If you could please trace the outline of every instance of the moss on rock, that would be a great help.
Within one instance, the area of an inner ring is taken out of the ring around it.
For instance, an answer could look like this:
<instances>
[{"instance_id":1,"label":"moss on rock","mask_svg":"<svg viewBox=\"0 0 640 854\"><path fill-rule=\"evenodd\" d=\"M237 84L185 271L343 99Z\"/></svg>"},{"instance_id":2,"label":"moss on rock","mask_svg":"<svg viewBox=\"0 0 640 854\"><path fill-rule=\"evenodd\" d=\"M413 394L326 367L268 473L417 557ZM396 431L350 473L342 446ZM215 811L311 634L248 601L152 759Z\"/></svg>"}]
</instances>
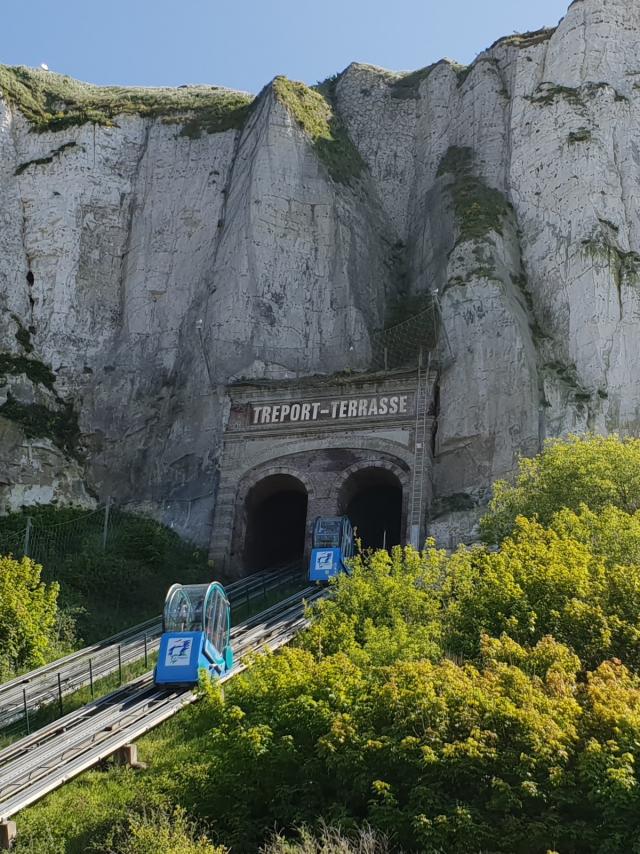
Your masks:
<instances>
[{"instance_id":1,"label":"moss on rock","mask_svg":"<svg viewBox=\"0 0 640 854\"><path fill-rule=\"evenodd\" d=\"M102 87L77 81L67 76L23 66L0 66L0 91L5 99L22 113L36 132L53 132L88 123L115 127L117 116L126 114L161 118L167 121L183 124L183 134L192 137L204 132L211 133L242 127L253 99L249 94L219 87L205 86L188 86L176 88L129 88L113 86Z\"/></svg>"},{"instance_id":2,"label":"moss on rock","mask_svg":"<svg viewBox=\"0 0 640 854\"><path fill-rule=\"evenodd\" d=\"M350 138L344 125L331 103L318 90L280 76L273 80L273 91L278 101L284 105L299 125L310 138L317 153L326 166L332 178L339 183L348 183L359 176L364 168L364 161ZM331 98L335 85L335 81L324 89Z\"/></svg>"},{"instance_id":3,"label":"moss on rock","mask_svg":"<svg viewBox=\"0 0 640 854\"><path fill-rule=\"evenodd\" d=\"M18 376L22 374L26 375L29 380L37 385L43 385L51 391L53 391L56 378L55 374L43 363L35 359L29 358L8 353L0 353L0 377L7 375ZM21 326L16 334L16 339L23 332L28 336L28 331Z\"/></svg>"},{"instance_id":4,"label":"moss on rock","mask_svg":"<svg viewBox=\"0 0 640 854\"><path fill-rule=\"evenodd\" d=\"M25 172L27 168L33 166L46 165L52 163L54 159L62 154L67 150L76 147L77 143L74 141L70 141L60 146L51 152L49 155L29 161L23 163L18 166L15 171L15 175L18 176Z\"/></svg>"},{"instance_id":5,"label":"moss on rock","mask_svg":"<svg viewBox=\"0 0 640 854\"><path fill-rule=\"evenodd\" d=\"M511 206L500 191L489 186L473 172L473 153L470 148L453 146L446 152L439 166L437 176L448 177L450 181L450 190L460 234L457 243L474 239L484 239L492 231L502 235L502 221L509 212Z\"/></svg>"},{"instance_id":6,"label":"moss on rock","mask_svg":"<svg viewBox=\"0 0 640 854\"><path fill-rule=\"evenodd\" d=\"M9 393L6 401L0 408L0 415L20 425L27 437L32 438L48 438L65 453L75 457L79 457L78 444L80 432L76 413L70 404L63 404L59 410L53 410L41 404L25 404L18 401Z\"/></svg>"}]
</instances>

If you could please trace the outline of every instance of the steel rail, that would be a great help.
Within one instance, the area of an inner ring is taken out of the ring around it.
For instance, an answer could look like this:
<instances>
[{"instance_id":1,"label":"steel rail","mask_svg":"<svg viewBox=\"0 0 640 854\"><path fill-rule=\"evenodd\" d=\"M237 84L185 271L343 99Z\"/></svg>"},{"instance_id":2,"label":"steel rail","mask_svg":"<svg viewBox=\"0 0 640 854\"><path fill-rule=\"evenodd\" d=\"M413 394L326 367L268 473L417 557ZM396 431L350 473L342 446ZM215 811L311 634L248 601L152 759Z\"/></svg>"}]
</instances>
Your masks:
<instances>
[{"instance_id":1,"label":"steel rail","mask_svg":"<svg viewBox=\"0 0 640 854\"><path fill-rule=\"evenodd\" d=\"M163 701L172 692L154 687L149 673L146 679L141 679L129 692L120 691L111 703L104 705L93 717L85 718L74 716L74 721L66 721L66 725L56 733L54 738L44 738L41 733L16 745L3 752L0 769L0 791L3 797L20 787L20 783L25 781L32 782L50 770L50 763L57 764L78 746L90 745L102 738L105 731L110 732L133 712L137 717L147 713L147 703L154 704L161 697ZM270 628L278 628L290 617L292 610L290 605L279 617L275 616L270 622ZM254 642L250 629L238 645L240 655ZM267 635L264 629L258 634Z\"/></svg>"},{"instance_id":2,"label":"steel rail","mask_svg":"<svg viewBox=\"0 0 640 854\"><path fill-rule=\"evenodd\" d=\"M177 691L153 685L152 673L147 673L126 687L61 719L0 752L0 822L5 820L65 782L131 742L199 698L192 689ZM219 681L225 682L247 667L248 654L258 652L261 648L276 649L290 641L308 622L305 612L305 602L310 602L326 594L326 590L309 587L239 624L233 631L234 647L238 660L233 669Z\"/></svg>"},{"instance_id":3,"label":"steel rail","mask_svg":"<svg viewBox=\"0 0 640 854\"><path fill-rule=\"evenodd\" d=\"M161 617L155 617L113 636L13 679L0 686L0 730L23 718L26 698L29 711L35 711L43 705L55 702L68 695L154 653L157 649L161 632ZM227 590L231 603L237 607L250 602L274 590L300 573L300 566L276 570L269 570L258 573L227 586Z\"/></svg>"}]
</instances>

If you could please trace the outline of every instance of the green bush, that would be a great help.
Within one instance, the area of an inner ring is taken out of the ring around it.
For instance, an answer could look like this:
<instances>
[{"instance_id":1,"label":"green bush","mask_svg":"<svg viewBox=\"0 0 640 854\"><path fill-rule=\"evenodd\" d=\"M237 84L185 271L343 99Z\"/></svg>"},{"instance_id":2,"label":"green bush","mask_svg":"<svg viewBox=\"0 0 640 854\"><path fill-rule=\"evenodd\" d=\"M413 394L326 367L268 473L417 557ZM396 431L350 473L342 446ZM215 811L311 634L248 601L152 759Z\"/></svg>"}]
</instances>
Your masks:
<instances>
[{"instance_id":1,"label":"green bush","mask_svg":"<svg viewBox=\"0 0 640 854\"><path fill-rule=\"evenodd\" d=\"M397 854L401 854L396 847L392 849L387 838L368 827L347 835L338 828L323 826L315 836L308 828L302 827L298 834L299 838L294 841L289 840L283 834L276 834L270 842L260 850L261 854L389 854L392 850Z\"/></svg>"},{"instance_id":2,"label":"green bush","mask_svg":"<svg viewBox=\"0 0 640 854\"><path fill-rule=\"evenodd\" d=\"M9 556L0 557L0 678L6 678L20 669L37 666L45 662L56 641L58 584L43 584L40 579L42 567L27 557L17 561Z\"/></svg>"},{"instance_id":3,"label":"green bush","mask_svg":"<svg viewBox=\"0 0 640 854\"><path fill-rule=\"evenodd\" d=\"M564 508L576 510L584 503L595 512L611 504L631 514L640 508L640 439L596 436L571 436L565 439L549 441L543 452L532 459L521 459L515 485L500 480L494 484L492 501L488 512L481 522L484 538L489 542L499 542L513 530L517 516L536 517L544 524L548 523L556 512Z\"/></svg>"},{"instance_id":4,"label":"green bush","mask_svg":"<svg viewBox=\"0 0 640 854\"><path fill-rule=\"evenodd\" d=\"M583 507L579 513L567 510L557 514L547 529L536 521L518 518L515 532L503 542L499 553L459 551L452 557L443 587L443 622L446 648L462 656L474 658L478 655L480 635L484 632L497 637L504 632L519 643L532 645L548 634L570 646L587 668L596 667L605 657L616 656L635 670L640 672L640 513L630 515L611 507L597 514Z\"/></svg>"},{"instance_id":5,"label":"green bush","mask_svg":"<svg viewBox=\"0 0 640 854\"><path fill-rule=\"evenodd\" d=\"M16 551L23 542L28 515L32 518L32 547L43 566L43 579L60 585L60 606L62 611L74 617L78 636L88 644L160 613L167 590L174 582L195 583L210 580L213 572L204 553L166 527L150 519L113 509L106 550L103 545L103 512L91 514L81 508L59 508L45 506L35 507L0 519L0 543L13 543Z\"/></svg>"},{"instance_id":6,"label":"green bush","mask_svg":"<svg viewBox=\"0 0 640 854\"><path fill-rule=\"evenodd\" d=\"M228 849L212 845L204 834L199 833L194 823L188 819L183 809L177 808L171 814L161 810L129 816L127 823L111 832L105 848L105 854L225 854Z\"/></svg>"}]
</instances>

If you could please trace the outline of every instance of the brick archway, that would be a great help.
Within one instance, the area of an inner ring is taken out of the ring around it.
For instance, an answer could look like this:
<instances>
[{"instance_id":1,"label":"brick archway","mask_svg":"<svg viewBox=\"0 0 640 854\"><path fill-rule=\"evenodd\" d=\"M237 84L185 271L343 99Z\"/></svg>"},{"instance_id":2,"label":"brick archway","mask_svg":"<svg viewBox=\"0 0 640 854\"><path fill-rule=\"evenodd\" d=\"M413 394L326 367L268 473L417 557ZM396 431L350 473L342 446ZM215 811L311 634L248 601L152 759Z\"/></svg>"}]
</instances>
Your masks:
<instances>
[{"instance_id":1,"label":"brick archway","mask_svg":"<svg viewBox=\"0 0 640 854\"><path fill-rule=\"evenodd\" d=\"M409 542L408 517L411 475L403 466L388 459L359 461L346 468L336 480L332 493L332 498L336 508L336 513L349 515L353 523L358 526L355 498L362 505L363 500L367 505L366 511L360 506L360 532L366 546L381 547L385 539L378 532L383 528L388 531L391 537L390 545ZM386 494L377 498L378 507L374 507L371 503L376 501L375 494L381 491ZM388 499L393 504L387 511L385 503ZM379 519L379 524L370 520ZM371 498L366 494L371 491Z\"/></svg>"},{"instance_id":2,"label":"brick archway","mask_svg":"<svg viewBox=\"0 0 640 854\"><path fill-rule=\"evenodd\" d=\"M381 459L374 462L368 460L358 461L344 470L336 480L333 487L332 493L337 505L340 494L345 484L353 474L366 469L383 469L391 472L396 476L404 491L408 490L410 480L408 471L404 468L388 459Z\"/></svg>"},{"instance_id":3,"label":"brick archway","mask_svg":"<svg viewBox=\"0 0 640 854\"><path fill-rule=\"evenodd\" d=\"M247 473L238 486L235 502L236 509L232 537L232 548L231 557L234 564L238 567L242 565L245 572L264 567L256 565L249 566L249 563L257 563L251 559L253 529L256 523L256 518L251 512L257 512L255 508L250 507L253 492L260 489L261 485L268 487L271 480L278 480L281 489L289 489L297 484L300 488L299 492L305 496L305 506L301 537L305 540L308 525L307 512L315 493L314 484L307 474L300 471L296 466L272 464L267 466L260 466ZM300 519L293 523L296 530L291 531L291 536L298 536ZM277 486L273 495L279 494Z\"/></svg>"}]
</instances>

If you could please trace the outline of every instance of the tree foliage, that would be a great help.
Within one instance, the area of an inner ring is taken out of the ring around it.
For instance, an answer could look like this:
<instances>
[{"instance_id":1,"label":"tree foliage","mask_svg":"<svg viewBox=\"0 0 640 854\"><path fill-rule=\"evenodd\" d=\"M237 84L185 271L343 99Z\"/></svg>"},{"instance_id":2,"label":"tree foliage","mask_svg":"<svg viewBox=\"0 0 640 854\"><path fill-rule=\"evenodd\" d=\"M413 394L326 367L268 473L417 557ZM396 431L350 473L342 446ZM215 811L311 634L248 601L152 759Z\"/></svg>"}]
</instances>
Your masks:
<instances>
[{"instance_id":1,"label":"tree foliage","mask_svg":"<svg viewBox=\"0 0 640 854\"><path fill-rule=\"evenodd\" d=\"M41 582L42 567L28 558L16 560L9 556L0 556L0 678L5 678L23 668L37 666L44 663L56 640L56 631L58 584L47 585Z\"/></svg>"},{"instance_id":2,"label":"tree foliage","mask_svg":"<svg viewBox=\"0 0 640 854\"><path fill-rule=\"evenodd\" d=\"M637 639L640 628L640 517L609 506L599 515L584 507L555 514L549 527L521 517L499 552L462 548L450 556L429 544L423 553L398 548L356 560L352 577L339 578L332 598L316 606L314 623L296 648L257 660L247 674L226 687L226 704L214 688L207 689L205 718L209 729L197 773L185 773L174 793L214 822L224 815L223 839L239 850L254 850L272 827L317 826L317 818L350 831L367 822L406 851L597 852L632 851L640 832L640 683Z\"/></svg>"},{"instance_id":3,"label":"tree foliage","mask_svg":"<svg viewBox=\"0 0 640 854\"><path fill-rule=\"evenodd\" d=\"M640 508L640 439L596 436L572 436L547 443L544 452L532 459L521 458L515 485L500 480L494 484L490 510L481 522L483 536L489 542L499 542L512 531L518 516L536 517L544 524L549 523L554 514L564 508L576 510L584 503L596 512L610 504L632 514Z\"/></svg>"},{"instance_id":4,"label":"tree foliage","mask_svg":"<svg viewBox=\"0 0 640 854\"><path fill-rule=\"evenodd\" d=\"M428 542L423 552L401 547L355 558L352 576L341 576L332 586L332 595L311 608L311 626L291 649L257 657L246 673L226 684L224 697L215 684L202 684L203 701L157 735L156 776L145 777L144 795L179 805L201 818L231 850L322 851L357 851L359 829L370 826L376 839L399 851L493 854L613 854L640 851L640 510L636 506L637 440L575 439L550 445L538 459L524 465L515 486L498 488L488 523L499 533L499 550L461 547L450 555ZM179 740L181 752L163 760Z\"/></svg>"}]
</instances>

